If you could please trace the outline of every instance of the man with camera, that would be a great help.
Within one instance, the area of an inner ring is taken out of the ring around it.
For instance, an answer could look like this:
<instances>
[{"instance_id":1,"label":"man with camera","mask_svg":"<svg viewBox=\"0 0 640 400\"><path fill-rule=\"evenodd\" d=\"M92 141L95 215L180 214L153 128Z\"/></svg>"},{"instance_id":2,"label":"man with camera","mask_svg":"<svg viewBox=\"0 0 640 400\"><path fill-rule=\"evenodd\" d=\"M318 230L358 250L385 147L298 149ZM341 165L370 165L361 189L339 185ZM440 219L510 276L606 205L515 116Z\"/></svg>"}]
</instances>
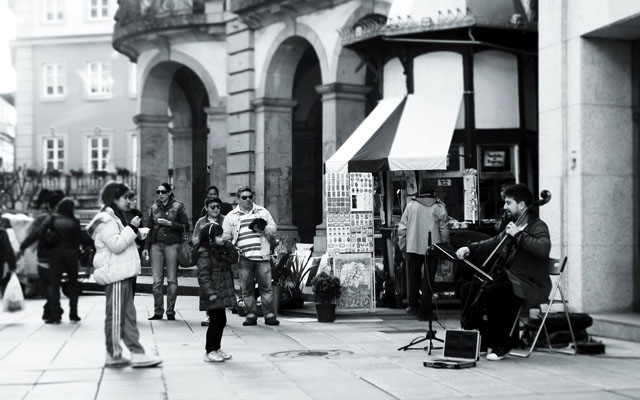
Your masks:
<instances>
[{"instance_id":1,"label":"man with camera","mask_svg":"<svg viewBox=\"0 0 640 400\"><path fill-rule=\"evenodd\" d=\"M253 190L245 185L237 190L238 206L227 214L223 222L223 240L230 240L238 248L240 255L238 263L242 294L245 305L246 319L243 323L244 326L252 326L257 324L257 306L254 291L254 281L258 282L261 298L261 305L266 325L280 325L273 310L273 295L271 269L269 258L271 251L269 239L277 230L277 226L271 215L267 209L258 205L253 202Z\"/></svg>"}]
</instances>

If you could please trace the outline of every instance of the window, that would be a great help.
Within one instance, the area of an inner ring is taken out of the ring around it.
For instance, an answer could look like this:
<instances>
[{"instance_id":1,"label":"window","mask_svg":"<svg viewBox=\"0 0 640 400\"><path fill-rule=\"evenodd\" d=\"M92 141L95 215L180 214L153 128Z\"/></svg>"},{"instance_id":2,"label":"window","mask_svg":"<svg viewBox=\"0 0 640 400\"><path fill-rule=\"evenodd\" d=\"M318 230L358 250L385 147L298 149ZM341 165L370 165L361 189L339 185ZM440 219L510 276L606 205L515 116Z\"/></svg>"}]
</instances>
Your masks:
<instances>
[{"instance_id":1,"label":"window","mask_svg":"<svg viewBox=\"0 0 640 400\"><path fill-rule=\"evenodd\" d=\"M129 90L129 98L133 98L137 97L137 64L135 63L130 63L129 66L129 77L128 81L129 85L128 92Z\"/></svg>"},{"instance_id":2,"label":"window","mask_svg":"<svg viewBox=\"0 0 640 400\"><path fill-rule=\"evenodd\" d=\"M64 21L64 8L65 4L64 0L44 0L44 21L49 23L56 22L60 22Z\"/></svg>"},{"instance_id":3,"label":"window","mask_svg":"<svg viewBox=\"0 0 640 400\"><path fill-rule=\"evenodd\" d=\"M66 70L64 64L44 64L42 71L42 93L43 97L50 98L63 97L65 93Z\"/></svg>"},{"instance_id":4,"label":"window","mask_svg":"<svg viewBox=\"0 0 640 400\"><path fill-rule=\"evenodd\" d=\"M43 163L47 170L56 170L60 171L64 170L65 142L63 138L47 137L49 138L44 138L43 148L44 150L44 158Z\"/></svg>"},{"instance_id":5,"label":"window","mask_svg":"<svg viewBox=\"0 0 640 400\"><path fill-rule=\"evenodd\" d=\"M109 157L110 153L109 144L109 137L90 137L88 142L89 146L88 152L89 150L88 162L89 160L88 171L99 171L106 170L109 166Z\"/></svg>"},{"instance_id":6,"label":"window","mask_svg":"<svg viewBox=\"0 0 640 400\"><path fill-rule=\"evenodd\" d=\"M111 93L111 75L109 62L105 61L91 61L87 63L87 95L91 97L110 97Z\"/></svg>"},{"instance_id":7,"label":"window","mask_svg":"<svg viewBox=\"0 0 640 400\"><path fill-rule=\"evenodd\" d=\"M109 12L109 0L89 0L89 14L88 16L90 20L100 20L108 18Z\"/></svg>"},{"instance_id":8,"label":"window","mask_svg":"<svg viewBox=\"0 0 640 400\"><path fill-rule=\"evenodd\" d=\"M130 136L130 146L129 146L131 153L131 171L135 173L136 171L137 173L138 161L138 134L134 132Z\"/></svg>"}]
</instances>

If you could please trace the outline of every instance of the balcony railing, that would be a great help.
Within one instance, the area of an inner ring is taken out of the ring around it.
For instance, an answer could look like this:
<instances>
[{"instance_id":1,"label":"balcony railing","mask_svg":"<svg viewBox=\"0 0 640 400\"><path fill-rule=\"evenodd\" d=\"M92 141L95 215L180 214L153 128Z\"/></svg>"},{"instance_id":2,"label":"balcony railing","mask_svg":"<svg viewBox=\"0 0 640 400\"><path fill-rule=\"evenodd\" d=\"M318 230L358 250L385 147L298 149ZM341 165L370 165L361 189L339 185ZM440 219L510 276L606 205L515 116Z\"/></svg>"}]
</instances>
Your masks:
<instances>
[{"instance_id":1,"label":"balcony railing","mask_svg":"<svg viewBox=\"0 0 640 400\"><path fill-rule=\"evenodd\" d=\"M115 49L135 60L139 54L149 43L144 37L135 44L137 38L148 33L157 33L163 31L170 31L178 29L190 29L209 24L205 11L205 0L121 0L115 16L116 23L113 38L113 45Z\"/></svg>"}]
</instances>

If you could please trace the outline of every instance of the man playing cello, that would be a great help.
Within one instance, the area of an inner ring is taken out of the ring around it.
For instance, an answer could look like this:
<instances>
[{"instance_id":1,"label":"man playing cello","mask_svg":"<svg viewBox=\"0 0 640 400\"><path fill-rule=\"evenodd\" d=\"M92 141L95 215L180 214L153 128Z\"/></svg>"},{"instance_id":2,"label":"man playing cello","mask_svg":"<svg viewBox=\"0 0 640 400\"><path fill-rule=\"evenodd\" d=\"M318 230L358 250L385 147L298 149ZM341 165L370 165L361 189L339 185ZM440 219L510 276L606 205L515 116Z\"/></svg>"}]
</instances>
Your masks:
<instances>
[{"instance_id":1,"label":"man playing cello","mask_svg":"<svg viewBox=\"0 0 640 400\"><path fill-rule=\"evenodd\" d=\"M478 282L468 282L461 287L461 295L464 306L463 313L467 312L476 313L470 318L481 319L477 314L486 309L487 322L486 329L481 329L483 341L491 351L487 356L488 360L494 361L503 359L518 341L518 330L510 338L509 334L519 308L523 303L528 309L547 301L551 288L551 282L546 267L551 245L548 227L537 215L537 210L532 209L533 197L531 190L522 183L505 187L505 200L504 209L510 219L505 230L493 238L471 244L467 247L462 247L455 252L459 260L471 256L487 257L496 247L506 235L507 239L497 252L496 259L491 274L494 280L480 286Z\"/></svg>"}]
</instances>

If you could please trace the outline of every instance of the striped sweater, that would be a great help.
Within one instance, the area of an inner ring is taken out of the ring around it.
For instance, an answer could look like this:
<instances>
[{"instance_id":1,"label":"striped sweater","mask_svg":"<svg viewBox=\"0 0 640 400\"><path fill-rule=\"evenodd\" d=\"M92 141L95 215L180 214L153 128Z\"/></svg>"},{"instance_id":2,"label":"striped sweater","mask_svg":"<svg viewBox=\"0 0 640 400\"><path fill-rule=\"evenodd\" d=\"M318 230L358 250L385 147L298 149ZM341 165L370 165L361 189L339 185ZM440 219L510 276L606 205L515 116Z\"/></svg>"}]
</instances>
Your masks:
<instances>
[{"instance_id":1,"label":"striped sweater","mask_svg":"<svg viewBox=\"0 0 640 400\"><path fill-rule=\"evenodd\" d=\"M239 206L233 209L225 218L223 222L223 239L232 241L240 251L241 255L251 260L258 261L268 259L270 252L270 245L266 235L272 235L277 231L277 226L270 213L263 207L254 204L252 210L246 212L241 210ZM256 218L261 218L267 221L267 225L265 229L265 235L261 235L248 229L249 224Z\"/></svg>"}]
</instances>

